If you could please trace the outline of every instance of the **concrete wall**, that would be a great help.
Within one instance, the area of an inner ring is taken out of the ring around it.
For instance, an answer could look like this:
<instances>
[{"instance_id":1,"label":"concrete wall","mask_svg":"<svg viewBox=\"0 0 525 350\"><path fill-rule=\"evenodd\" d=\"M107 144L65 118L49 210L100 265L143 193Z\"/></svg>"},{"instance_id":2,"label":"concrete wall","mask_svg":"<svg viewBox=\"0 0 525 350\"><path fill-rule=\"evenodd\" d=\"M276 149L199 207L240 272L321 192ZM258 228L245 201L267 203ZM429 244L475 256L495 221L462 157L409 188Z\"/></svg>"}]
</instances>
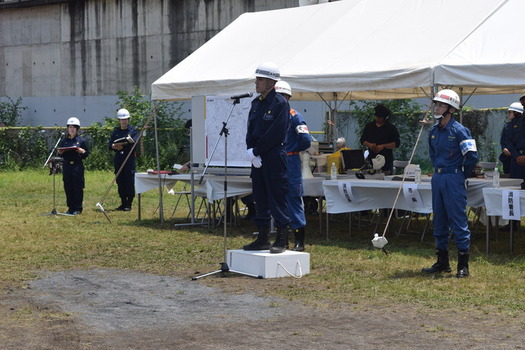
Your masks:
<instances>
[{"instance_id":1,"label":"concrete wall","mask_svg":"<svg viewBox=\"0 0 525 350\"><path fill-rule=\"evenodd\" d=\"M144 92L149 92L151 84L158 78L194 51L243 13L298 6L296 0L78 0L74 1L26 1L20 4L0 5L0 82L0 96L23 97L23 105L28 107L23 116L24 123L28 125L62 125L69 116L77 116L86 124L102 120L104 116L112 116L119 107L115 105L117 92L137 86Z\"/></svg>"}]
</instances>

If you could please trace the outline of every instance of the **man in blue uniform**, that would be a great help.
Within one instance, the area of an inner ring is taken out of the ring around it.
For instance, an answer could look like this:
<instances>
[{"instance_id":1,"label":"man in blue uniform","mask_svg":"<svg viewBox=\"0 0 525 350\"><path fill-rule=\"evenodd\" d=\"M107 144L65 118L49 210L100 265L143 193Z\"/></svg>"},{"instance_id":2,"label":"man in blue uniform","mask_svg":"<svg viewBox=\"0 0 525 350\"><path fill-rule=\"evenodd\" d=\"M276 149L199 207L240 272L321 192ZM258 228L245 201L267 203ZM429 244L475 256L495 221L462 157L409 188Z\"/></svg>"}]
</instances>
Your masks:
<instances>
[{"instance_id":1,"label":"man in blue uniform","mask_svg":"<svg viewBox=\"0 0 525 350\"><path fill-rule=\"evenodd\" d=\"M63 158L63 180L66 197L66 201L68 208L66 214L73 215L81 214L83 209L83 191L85 183L83 159L88 158L89 151L84 139L77 134L80 128L80 121L77 117L72 117L67 120L68 135L60 142L58 151Z\"/></svg>"},{"instance_id":2,"label":"man in blue uniform","mask_svg":"<svg viewBox=\"0 0 525 350\"><path fill-rule=\"evenodd\" d=\"M259 231L258 238L253 242L243 247L244 250L265 250L270 249L270 253L281 253L285 251L288 238L290 221L286 199L288 189L287 172L286 136L289 126L289 114L290 108L286 99L275 91L274 86L280 78L280 71L274 63L265 63L258 66L255 73L256 79L256 92L261 94L253 100L249 114L246 139L248 157L252 164L251 170L252 186L257 212L253 220ZM275 221L277 236L276 240L270 247L269 238L271 216Z\"/></svg>"},{"instance_id":3,"label":"man in blue uniform","mask_svg":"<svg viewBox=\"0 0 525 350\"><path fill-rule=\"evenodd\" d=\"M437 262L431 268L423 268L423 272L428 273L451 272L449 261L448 247L450 236L450 231L452 231L458 253L457 278L469 277L469 258L470 236L466 212L467 199L466 182L468 175L472 173L478 159L476 144L469 130L462 125L453 118L453 113L460 108L459 96L452 90L446 89L438 92L434 98L434 116L438 122L432 127L429 137L429 153L434 170L431 182L434 232L436 247Z\"/></svg>"},{"instance_id":4,"label":"man in blue uniform","mask_svg":"<svg viewBox=\"0 0 525 350\"><path fill-rule=\"evenodd\" d=\"M306 220L302 198L304 194L303 190L301 157L300 153L306 150L310 147L311 139L306 123L300 113L290 108L290 124L287 135L286 146L288 165L288 193L286 198L288 206L291 223L291 228L294 233L295 243L293 251L304 251L304 244ZM288 102L292 95L292 91L290 85L286 82L280 79L275 85L276 92L282 95Z\"/></svg>"},{"instance_id":5,"label":"man in blue uniform","mask_svg":"<svg viewBox=\"0 0 525 350\"><path fill-rule=\"evenodd\" d=\"M114 151L114 169L116 175L121 167L123 167L116 179L119 196L121 200L121 205L115 210L126 211L132 210L132 204L135 194L134 178L136 166L135 153L131 154L124 165L124 163L134 144L138 139L139 133L134 126L129 125L130 112L125 109L120 109L117 113L117 117L121 126L115 128L109 140L109 149Z\"/></svg>"}]
</instances>

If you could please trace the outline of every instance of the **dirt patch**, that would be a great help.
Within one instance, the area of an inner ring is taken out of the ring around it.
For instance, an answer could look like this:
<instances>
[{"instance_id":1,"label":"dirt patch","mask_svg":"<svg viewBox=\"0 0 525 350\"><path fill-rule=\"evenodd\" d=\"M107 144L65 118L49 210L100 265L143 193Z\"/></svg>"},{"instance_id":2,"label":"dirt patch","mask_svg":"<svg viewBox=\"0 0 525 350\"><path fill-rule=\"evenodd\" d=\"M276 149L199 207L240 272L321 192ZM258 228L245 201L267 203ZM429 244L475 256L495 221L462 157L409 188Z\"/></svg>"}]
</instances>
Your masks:
<instances>
[{"instance_id":1,"label":"dirt patch","mask_svg":"<svg viewBox=\"0 0 525 350\"><path fill-rule=\"evenodd\" d=\"M524 349L523 319L495 317L478 311L466 312L447 312L433 311L429 313L404 305L384 307L339 305L332 307L311 307L277 298L264 296L260 289L266 281L240 277L232 277L241 288L208 287L201 281L192 281L188 278L151 275L132 271L110 270L52 272L32 282L28 289L6 290L0 299L0 348L5 349L268 349L298 348L309 349L509 349Z\"/></svg>"}]
</instances>

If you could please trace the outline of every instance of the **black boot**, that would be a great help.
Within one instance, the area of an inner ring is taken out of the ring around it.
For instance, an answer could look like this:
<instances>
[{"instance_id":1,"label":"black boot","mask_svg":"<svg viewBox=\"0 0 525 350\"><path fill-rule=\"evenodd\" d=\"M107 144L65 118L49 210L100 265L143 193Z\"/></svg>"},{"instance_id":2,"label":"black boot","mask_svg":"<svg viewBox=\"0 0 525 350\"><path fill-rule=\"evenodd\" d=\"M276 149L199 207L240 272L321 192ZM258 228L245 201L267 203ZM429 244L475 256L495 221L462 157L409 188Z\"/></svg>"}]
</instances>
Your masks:
<instances>
[{"instance_id":1,"label":"black boot","mask_svg":"<svg viewBox=\"0 0 525 350\"><path fill-rule=\"evenodd\" d=\"M469 276L469 263L468 265L469 259L469 253L467 252L458 252L458 262L456 278L464 278Z\"/></svg>"},{"instance_id":2,"label":"black boot","mask_svg":"<svg viewBox=\"0 0 525 350\"><path fill-rule=\"evenodd\" d=\"M243 246L243 250L266 250L270 249L271 245L269 239L269 228L259 228L259 231L257 239L253 242L247 245Z\"/></svg>"},{"instance_id":3,"label":"black boot","mask_svg":"<svg viewBox=\"0 0 525 350\"><path fill-rule=\"evenodd\" d=\"M429 268L424 268L423 267L422 272L428 273L432 273L451 272L451 269L449 261L449 255L447 250L436 250L437 260L438 261Z\"/></svg>"},{"instance_id":4,"label":"black boot","mask_svg":"<svg viewBox=\"0 0 525 350\"><path fill-rule=\"evenodd\" d=\"M277 228L277 237L275 242L271 245L270 249L270 253L282 253L286 250L288 239L288 237L290 229L287 227L283 228Z\"/></svg>"},{"instance_id":5,"label":"black boot","mask_svg":"<svg viewBox=\"0 0 525 350\"><path fill-rule=\"evenodd\" d=\"M295 251L300 251L300 252L304 251L305 247L304 248L305 229L303 226L302 228L296 229L294 230L295 240L295 245L293 249Z\"/></svg>"}]
</instances>

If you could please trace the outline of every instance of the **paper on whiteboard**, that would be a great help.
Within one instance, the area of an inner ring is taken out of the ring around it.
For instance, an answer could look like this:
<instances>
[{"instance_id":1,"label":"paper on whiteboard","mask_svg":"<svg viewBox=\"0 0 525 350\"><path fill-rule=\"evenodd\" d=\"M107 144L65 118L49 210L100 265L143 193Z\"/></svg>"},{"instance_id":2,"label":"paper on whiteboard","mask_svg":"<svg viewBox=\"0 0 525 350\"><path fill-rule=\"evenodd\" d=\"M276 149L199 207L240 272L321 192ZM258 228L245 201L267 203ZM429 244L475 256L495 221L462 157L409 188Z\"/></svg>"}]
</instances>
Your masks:
<instances>
[{"instance_id":1,"label":"paper on whiteboard","mask_svg":"<svg viewBox=\"0 0 525 350\"><path fill-rule=\"evenodd\" d=\"M220 135L224 123L227 122L226 127L228 131L227 144L227 161L228 166L241 166L249 167L251 164L246 154L246 142L247 122L252 100L248 98L242 99L233 108L233 100L228 96L208 96L206 99L205 140L206 144L206 161L213 166L224 166L225 158L225 153L224 136Z\"/></svg>"}]
</instances>

